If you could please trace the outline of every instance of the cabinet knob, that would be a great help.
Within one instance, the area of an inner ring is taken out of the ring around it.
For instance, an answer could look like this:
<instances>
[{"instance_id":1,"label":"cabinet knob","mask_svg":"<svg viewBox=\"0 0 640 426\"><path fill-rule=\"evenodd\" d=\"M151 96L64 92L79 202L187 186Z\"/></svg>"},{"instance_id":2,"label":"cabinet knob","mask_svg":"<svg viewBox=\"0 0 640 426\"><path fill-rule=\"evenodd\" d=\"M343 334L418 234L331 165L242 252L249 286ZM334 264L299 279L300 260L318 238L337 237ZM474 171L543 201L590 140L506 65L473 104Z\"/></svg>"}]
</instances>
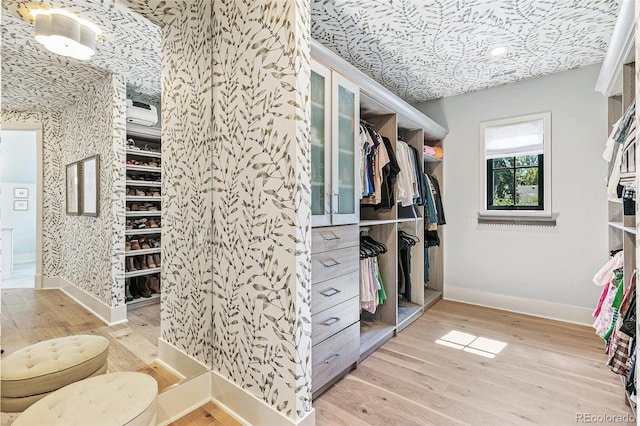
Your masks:
<instances>
[{"instance_id":1,"label":"cabinet knob","mask_svg":"<svg viewBox=\"0 0 640 426\"><path fill-rule=\"evenodd\" d=\"M329 364L330 363L334 360L340 357L340 353L335 353L324 361L325 364Z\"/></svg>"},{"instance_id":2,"label":"cabinet knob","mask_svg":"<svg viewBox=\"0 0 640 426\"><path fill-rule=\"evenodd\" d=\"M321 325L328 326L335 324L340 321L340 318L338 317L332 317L320 323Z\"/></svg>"},{"instance_id":3,"label":"cabinet knob","mask_svg":"<svg viewBox=\"0 0 640 426\"><path fill-rule=\"evenodd\" d=\"M341 290L334 288L330 288L326 290L320 292L320 294L326 297L331 297L337 294L341 293Z\"/></svg>"},{"instance_id":4,"label":"cabinet knob","mask_svg":"<svg viewBox=\"0 0 640 426\"><path fill-rule=\"evenodd\" d=\"M325 262L327 261L323 261L321 260L320 262L323 266L328 268L340 265L340 262L332 258L328 260L332 262L330 263Z\"/></svg>"}]
</instances>

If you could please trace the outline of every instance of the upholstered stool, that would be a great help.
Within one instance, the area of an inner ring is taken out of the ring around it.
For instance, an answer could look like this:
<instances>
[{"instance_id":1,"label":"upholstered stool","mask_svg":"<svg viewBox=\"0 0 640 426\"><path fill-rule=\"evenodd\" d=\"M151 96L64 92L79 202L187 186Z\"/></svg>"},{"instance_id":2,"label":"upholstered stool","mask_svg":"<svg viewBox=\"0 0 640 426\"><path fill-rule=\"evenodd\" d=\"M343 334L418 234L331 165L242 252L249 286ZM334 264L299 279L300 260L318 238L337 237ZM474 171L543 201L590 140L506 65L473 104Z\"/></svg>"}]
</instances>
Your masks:
<instances>
[{"instance_id":1,"label":"upholstered stool","mask_svg":"<svg viewBox=\"0 0 640 426\"><path fill-rule=\"evenodd\" d=\"M21 349L5 357L1 362L0 383L0 407L3 412L17 412L22 411L51 392L77 381L93 376L100 375L106 373L109 342L106 338L100 336L78 335L44 341Z\"/></svg>"},{"instance_id":2,"label":"upholstered stool","mask_svg":"<svg viewBox=\"0 0 640 426\"><path fill-rule=\"evenodd\" d=\"M53 392L31 406L18 416L11 426L85 426L89 425L100 426L146 426L155 425L156 419L156 406L158 390L157 383L153 377L142 373L128 372L120 372L102 375L86 379L72 384Z\"/></svg>"}]
</instances>

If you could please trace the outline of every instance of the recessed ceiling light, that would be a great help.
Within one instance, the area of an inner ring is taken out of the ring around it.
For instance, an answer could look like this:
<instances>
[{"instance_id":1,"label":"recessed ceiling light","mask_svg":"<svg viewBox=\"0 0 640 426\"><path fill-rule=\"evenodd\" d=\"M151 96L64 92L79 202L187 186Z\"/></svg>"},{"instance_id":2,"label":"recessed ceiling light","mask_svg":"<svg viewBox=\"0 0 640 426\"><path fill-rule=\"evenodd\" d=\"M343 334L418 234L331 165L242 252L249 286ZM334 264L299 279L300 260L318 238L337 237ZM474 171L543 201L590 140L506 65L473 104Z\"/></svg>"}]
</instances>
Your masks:
<instances>
[{"instance_id":1,"label":"recessed ceiling light","mask_svg":"<svg viewBox=\"0 0 640 426\"><path fill-rule=\"evenodd\" d=\"M495 47L490 50L489 53L492 56L500 56L505 54L508 50L506 47L502 46L497 46L499 47Z\"/></svg>"}]
</instances>

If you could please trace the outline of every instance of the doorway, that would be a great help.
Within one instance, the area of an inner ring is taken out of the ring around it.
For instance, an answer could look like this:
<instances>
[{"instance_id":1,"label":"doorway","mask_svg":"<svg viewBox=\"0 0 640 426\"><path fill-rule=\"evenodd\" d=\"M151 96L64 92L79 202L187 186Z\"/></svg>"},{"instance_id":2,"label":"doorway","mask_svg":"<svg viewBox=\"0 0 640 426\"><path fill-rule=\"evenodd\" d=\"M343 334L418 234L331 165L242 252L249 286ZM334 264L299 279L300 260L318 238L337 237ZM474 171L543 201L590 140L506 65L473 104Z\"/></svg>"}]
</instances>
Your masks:
<instances>
[{"instance_id":1,"label":"doorway","mask_svg":"<svg viewBox=\"0 0 640 426\"><path fill-rule=\"evenodd\" d=\"M41 247L39 243L41 232L41 190L42 186L41 171L41 125L34 124L29 126L17 126L5 125L0 133L2 143L0 159L0 205L2 217L2 277L0 284L1 289L14 288L41 288Z\"/></svg>"}]
</instances>

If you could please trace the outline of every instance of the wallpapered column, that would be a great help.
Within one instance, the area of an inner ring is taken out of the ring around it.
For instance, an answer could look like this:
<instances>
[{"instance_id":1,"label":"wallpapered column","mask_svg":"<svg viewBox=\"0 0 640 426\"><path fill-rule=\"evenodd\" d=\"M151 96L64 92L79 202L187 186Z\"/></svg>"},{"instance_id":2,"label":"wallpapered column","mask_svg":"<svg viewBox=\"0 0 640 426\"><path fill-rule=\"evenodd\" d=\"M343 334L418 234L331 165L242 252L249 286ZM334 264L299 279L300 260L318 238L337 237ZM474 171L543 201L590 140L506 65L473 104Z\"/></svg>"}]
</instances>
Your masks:
<instances>
[{"instance_id":1,"label":"wallpapered column","mask_svg":"<svg viewBox=\"0 0 640 426\"><path fill-rule=\"evenodd\" d=\"M61 212L63 216L62 243L63 247L61 277L98 299L108 306L113 307L124 304L124 261L125 197L126 87L122 76L110 75L96 83L93 89L81 96L75 104L65 109L62 114L64 133L62 159L62 179L59 184L64 188L64 165L98 154L100 155L100 209L98 217L78 216L66 216L63 208Z\"/></svg>"},{"instance_id":2,"label":"wallpapered column","mask_svg":"<svg viewBox=\"0 0 640 426\"><path fill-rule=\"evenodd\" d=\"M161 339L211 367L211 287L212 283L211 196L212 175L211 168L212 137L211 122L212 109L211 32L211 0L183 2L163 28L162 45L162 188L162 286Z\"/></svg>"},{"instance_id":3,"label":"wallpapered column","mask_svg":"<svg viewBox=\"0 0 640 426\"><path fill-rule=\"evenodd\" d=\"M238 0L231 2L214 0L213 21L214 133L213 154L213 363L216 370L293 420L298 420L311 410L310 273L310 183L309 100L310 82L309 5L307 0L271 1Z\"/></svg>"}]
</instances>

